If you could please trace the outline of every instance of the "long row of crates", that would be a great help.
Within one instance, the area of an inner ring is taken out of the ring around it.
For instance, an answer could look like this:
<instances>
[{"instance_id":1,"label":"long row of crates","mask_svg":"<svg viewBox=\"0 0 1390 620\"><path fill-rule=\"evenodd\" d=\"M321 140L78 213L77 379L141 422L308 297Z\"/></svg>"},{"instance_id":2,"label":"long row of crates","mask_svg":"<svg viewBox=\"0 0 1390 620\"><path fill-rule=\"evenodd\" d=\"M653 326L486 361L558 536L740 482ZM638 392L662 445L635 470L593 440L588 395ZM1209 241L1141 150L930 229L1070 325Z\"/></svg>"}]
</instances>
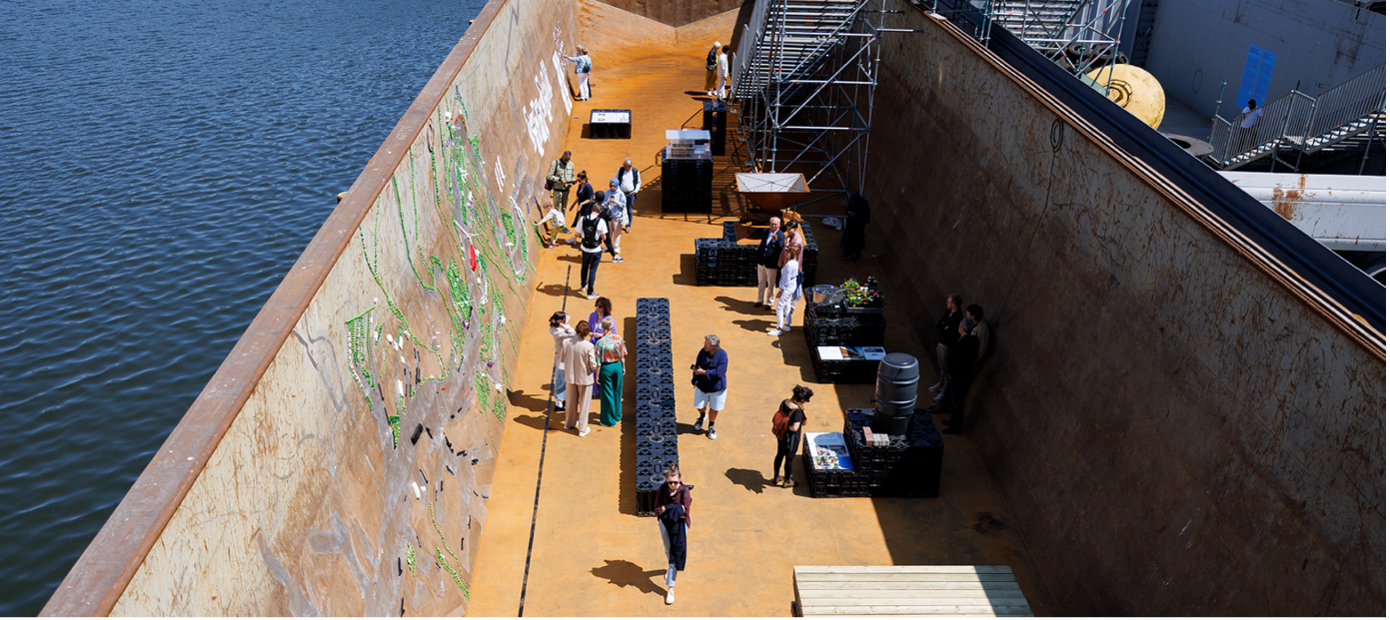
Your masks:
<instances>
[{"instance_id":1,"label":"long row of crates","mask_svg":"<svg viewBox=\"0 0 1390 620\"><path fill-rule=\"evenodd\" d=\"M738 243L735 222L725 222L723 238L717 239L708 238L695 240L696 258L696 281L699 286L757 286L757 245ZM803 289L815 286L818 261L818 245L808 222L801 222L801 229L807 243L803 253Z\"/></svg>"},{"instance_id":2,"label":"long row of crates","mask_svg":"<svg viewBox=\"0 0 1390 620\"><path fill-rule=\"evenodd\" d=\"M636 303L635 365L636 433L635 467L636 477L637 512L639 516L654 516L656 493L664 483L664 472L669 465L679 463L675 409L672 350L671 346L669 300L664 298L639 298Z\"/></svg>"}]
</instances>

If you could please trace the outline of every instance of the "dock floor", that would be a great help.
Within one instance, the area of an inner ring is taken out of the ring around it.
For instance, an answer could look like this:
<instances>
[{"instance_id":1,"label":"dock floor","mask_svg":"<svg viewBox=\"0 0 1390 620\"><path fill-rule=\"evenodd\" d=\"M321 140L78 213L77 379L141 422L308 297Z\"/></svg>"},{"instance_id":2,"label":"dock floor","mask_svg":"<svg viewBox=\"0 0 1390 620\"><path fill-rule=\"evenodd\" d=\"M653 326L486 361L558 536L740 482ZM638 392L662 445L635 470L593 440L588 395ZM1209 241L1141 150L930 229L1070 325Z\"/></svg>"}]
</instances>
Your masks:
<instances>
[{"instance_id":1,"label":"dock floor","mask_svg":"<svg viewBox=\"0 0 1390 620\"><path fill-rule=\"evenodd\" d=\"M791 613L794 565L1010 565L1035 614L1056 616L1056 608L969 436L948 436L939 499L812 499L797 463L797 489L770 487L775 444L768 427L776 405L797 384L812 386L808 431L841 431L843 408L870 407L873 385L816 385L801 328L800 307L791 333L774 339L765 333L774 323L772 312L753 310L756 288L695 287L694 238L721 236L721 222L737 218L738 200L729 189L734 169L729 157L717 158L714 215L661 215L654 154L664 145L664 129L678 127L700 108L700 98L687 92L702 89L705 40L691 40L687 49L663 50L621 66L597 52L594 100L573 105L569 145L578 169L587 169L596 188L603 188L624 157L632 157L650 188L641 193L632 234L622 236L623 264L603 262L598 272L598 293L611 299L627 340L632 340L634 301L640 297L669 297L676 367L695 357L705 334L719 334L730 358L728 406L718 420L716 441L694 433L693 388L678 372L675 381L683 479L695 486L687 570L679 575L676 605L663 605L665 560L656 519L635 516L633 381L627 380L624 423L613 429L597 425L598 400L591 406L591 434L583 438L562 429L562 411L544 432L553 347L546 320L563 302L567 269L573 289L578 283L579 251L565 246L543 252L512 391L510 416L505 430L473 583L470 616L513 616L520 608L534 505L535 531L523 602L526 616L785 616ZM942 308L902 308L887 290L888 348L918 357L928 386L936 365L909 326L909 311L920 325L933 325ZM818 281L825 284L878 273L872 241L862 264L839 260L838 233L812 218L821 250ZM590 108L631 108L635 120L632 140L589 140L582 131ZM594 305L572 289L566 307L574 318L586 317ZM542 437L548 435L539 498L536 504ZM839 207L824 201L816 212L827 213Z\"/></svg>"}]
</instances>

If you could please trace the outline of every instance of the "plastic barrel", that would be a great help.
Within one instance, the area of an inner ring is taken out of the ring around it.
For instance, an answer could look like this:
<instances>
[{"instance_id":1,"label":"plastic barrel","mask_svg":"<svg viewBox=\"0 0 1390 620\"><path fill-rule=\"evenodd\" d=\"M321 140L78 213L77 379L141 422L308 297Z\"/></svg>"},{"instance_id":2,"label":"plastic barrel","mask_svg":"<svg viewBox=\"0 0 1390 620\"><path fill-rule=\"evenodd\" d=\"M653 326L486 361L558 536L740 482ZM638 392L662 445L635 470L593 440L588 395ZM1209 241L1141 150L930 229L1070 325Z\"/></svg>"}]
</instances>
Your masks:
<instances>
[{"instance_id":1,"label":"plastic barrel","mask_svg":"<svg viewBox=\"0 0 1390 620\"><path fill-rule=\"evenodd\" d=\"M920 374L918 361L913 356L902 353L891 353L884 356L879 366L876 388L876 413L872 427L875 433L886 433L892 435L903 435L907 433L915 405Z\"/></svg>"}]
</instances>

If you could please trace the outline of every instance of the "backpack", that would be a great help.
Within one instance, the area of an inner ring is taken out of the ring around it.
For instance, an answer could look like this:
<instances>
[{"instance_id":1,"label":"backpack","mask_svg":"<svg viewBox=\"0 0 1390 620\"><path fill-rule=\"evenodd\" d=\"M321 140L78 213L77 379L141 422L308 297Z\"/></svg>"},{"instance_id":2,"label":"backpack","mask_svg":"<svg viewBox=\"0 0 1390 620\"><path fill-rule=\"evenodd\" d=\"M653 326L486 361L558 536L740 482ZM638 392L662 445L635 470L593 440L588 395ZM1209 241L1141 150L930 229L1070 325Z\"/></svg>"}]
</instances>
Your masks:
<instances>
[{"instance_id":1,"label":"backpack","mask_svg":"<svg viewBox=\"0 0 1390 620\"><path fill-rule=\"evenodd\" d=\"M783 410L780 406L772 418L772 433L780 440L785 438L790 422L790 413Z\"/></svg>"},{"instance_id":2,"label":"backpack","mask_svg":"<svg viewBox=\"0 0 1390 620\"><path fill-rule=\"evenodd\" d=\"M589 249L595 249L600 247L600 242L598 232L599 218L585 216L581 222L583 233L582 247Z\"/></svg>"}]
</instances>

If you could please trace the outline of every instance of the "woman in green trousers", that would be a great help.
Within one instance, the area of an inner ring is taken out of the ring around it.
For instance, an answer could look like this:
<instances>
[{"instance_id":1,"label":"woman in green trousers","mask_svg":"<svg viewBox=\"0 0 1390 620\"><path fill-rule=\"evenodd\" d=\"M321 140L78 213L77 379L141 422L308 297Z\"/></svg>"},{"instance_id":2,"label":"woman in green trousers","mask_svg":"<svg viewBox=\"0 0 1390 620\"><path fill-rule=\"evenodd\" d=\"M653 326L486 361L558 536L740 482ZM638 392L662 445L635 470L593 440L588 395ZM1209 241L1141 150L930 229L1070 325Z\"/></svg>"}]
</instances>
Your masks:
<instances>
[{"instance_id":1,"label":"woman in green trousers","mask_svg":"<svg viewBox=\"0 0 1390 620\"><path fill-rule=\"evenodd\" d=\"M616 426L622 418L622 406L624 363L627 351L621 337L617 332L613 316L605 316L600 323L603 335L596 344L597 355L600 363L599 371L600 397L601 408L600 423L606 426Z\"/></svg>"}]
</instances>

